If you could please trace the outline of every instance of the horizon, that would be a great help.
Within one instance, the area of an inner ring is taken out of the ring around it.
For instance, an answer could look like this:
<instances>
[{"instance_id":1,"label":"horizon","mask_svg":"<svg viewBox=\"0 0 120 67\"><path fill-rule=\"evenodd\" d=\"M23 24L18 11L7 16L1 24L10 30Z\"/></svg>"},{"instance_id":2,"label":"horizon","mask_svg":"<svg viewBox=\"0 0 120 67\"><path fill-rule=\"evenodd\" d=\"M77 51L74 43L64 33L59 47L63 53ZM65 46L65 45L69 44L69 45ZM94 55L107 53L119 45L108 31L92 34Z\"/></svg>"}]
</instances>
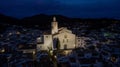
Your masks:
<instances>
[{"instance_id":1,"label":"horizon","mask_svg":"<svg viewBox=\"0 0 120 67\"><path fill-rule=\"evenodd\" d=\"M0 15L1 15L13 18L20 19L18 20L31 17L43 15L50 16L54 16L52 17L57 16L61 16L69 18L78 19L109 19L120 20L120 18L114 18L102 17L72 17L63 15L57 14L37 14L29 16L21 17L22 18L11 16L4 14L0 13Z\"/></svg>"},{"instance_id":2,"label":"horizon","mask_svg":"<svg viewBox=\"0 0 120 67\"><path fill-rule=\"evenodd\" d=\"M57 0L50 0L52 1L46 0L22 0L18 1L20 0L15 0L7 1L3 0L5 1L0 1L0 13L5 15L13 17L20 18L28 17L40 14L53 15L62 15L67 17L78 18L107 18L120 19L120 7L119 9L120 5L120 0L90 0L92 1L86 0L63 0L65 1Z\"/></svg>"}]
</instances>

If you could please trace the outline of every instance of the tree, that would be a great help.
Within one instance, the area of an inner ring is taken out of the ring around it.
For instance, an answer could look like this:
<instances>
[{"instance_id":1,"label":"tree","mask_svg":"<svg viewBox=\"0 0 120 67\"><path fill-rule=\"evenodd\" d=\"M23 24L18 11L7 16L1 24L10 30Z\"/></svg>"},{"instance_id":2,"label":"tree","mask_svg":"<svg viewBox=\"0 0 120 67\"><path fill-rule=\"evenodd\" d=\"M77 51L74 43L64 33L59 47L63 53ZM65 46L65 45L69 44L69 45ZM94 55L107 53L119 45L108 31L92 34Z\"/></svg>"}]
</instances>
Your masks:
<instances>
[{"instance_id":1,"label":"tree","mask_svg":"<svg viewBox=\"0 0 120 67\"><path fill-rule=\"evenodd\" d=\"M53 52L55 51L51 49L53 48L48 47L48 51L47 52L50 59L52 60L54 67L57 67L57 64L56 53Z\"/></svg>"},{"instance_id":2,"label":"tree","mask_svg":"<svg viewBox=\"0 0 120 67\"><path fill-rule=\"evenodd\" d=\"M57 50L53 50L52 47L48 47L48 51L47 52L49 56L50 59L52 60L54 67L57 67L57 56L56 58L57 55L60 51L60 42L58 38L55 38L55 43L56 41L55 46L56 49L57 47Z\"/></svg>"}]
</instances>

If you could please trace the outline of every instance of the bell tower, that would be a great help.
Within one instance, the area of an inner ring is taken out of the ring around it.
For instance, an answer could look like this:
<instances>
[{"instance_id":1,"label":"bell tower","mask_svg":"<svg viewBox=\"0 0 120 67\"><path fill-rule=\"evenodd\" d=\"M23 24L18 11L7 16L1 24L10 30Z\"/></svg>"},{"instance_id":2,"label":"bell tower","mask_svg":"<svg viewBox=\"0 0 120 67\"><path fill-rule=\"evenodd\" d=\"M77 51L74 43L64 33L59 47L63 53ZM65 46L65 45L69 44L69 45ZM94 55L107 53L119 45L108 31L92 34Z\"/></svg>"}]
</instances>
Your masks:
<instances>
[{"instance_id":1,"label":"bell tower","mask_svg":"<svg viewBox=\"0 0 120 67\"><path fill-rule=\"evenodd\" d=\"M51 33L54 34L58 32L58 22L56 21L56 17L53 17L53 22L52 20L51 26L52 28Z\"/></svg>"}]
</instances>

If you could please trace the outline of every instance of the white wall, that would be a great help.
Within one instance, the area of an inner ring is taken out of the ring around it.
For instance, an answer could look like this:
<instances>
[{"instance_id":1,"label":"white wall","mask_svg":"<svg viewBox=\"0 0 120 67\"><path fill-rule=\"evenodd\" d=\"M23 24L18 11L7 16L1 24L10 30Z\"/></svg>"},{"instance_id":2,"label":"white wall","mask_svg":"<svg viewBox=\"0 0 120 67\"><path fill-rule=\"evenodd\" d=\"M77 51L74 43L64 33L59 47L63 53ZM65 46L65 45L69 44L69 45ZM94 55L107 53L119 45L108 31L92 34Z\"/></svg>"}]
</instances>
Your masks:
<instances>
[{"instance_id":1,"label":"white wall","mask_svg":"<svg viewBox=\"0 0 120 67\"><path fill-rule=\"evenodd\" d=\"M43 39L44 37L44 41L43 44L37 44L37 49L38 51L43 50L48 50L48 47L53 47L53 44L52 35L44 35Z\"/></svg>"},{"instance_id":2,"label":"white wall","mask_svg":"<svg viewBox=\"0 0 120 67\"><path fill-rule=\"evenodd\" d=\"M66 32L62 32L62 33L56 35L52 38L58 38L60 41L60 49L64 49L64 45L67 45L67 49L71 49L75 48L75 42L76 44L75 39L76 41L75 37L76 38L74 34Z\"/></svg>"}]
</instances>

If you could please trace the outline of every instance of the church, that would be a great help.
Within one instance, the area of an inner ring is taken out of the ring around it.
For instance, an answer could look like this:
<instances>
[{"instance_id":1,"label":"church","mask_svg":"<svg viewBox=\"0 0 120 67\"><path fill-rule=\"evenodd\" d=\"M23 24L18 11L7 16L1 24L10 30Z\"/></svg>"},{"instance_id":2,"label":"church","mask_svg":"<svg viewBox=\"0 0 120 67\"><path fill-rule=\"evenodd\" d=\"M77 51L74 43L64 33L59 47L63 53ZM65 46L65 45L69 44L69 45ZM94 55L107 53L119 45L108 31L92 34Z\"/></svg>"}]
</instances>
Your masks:
<instances>
[{"instance_id":1,"label":"church","mask_svg":"<svg viewBox=\"0 0 120 67\"><path fill-rule=\"evenodd\" d=\"M51 33L46 33L42 35L42 36L37 38L37 51L45 50L49 50L47 49L52 48L54 50L55 50L58 48L56 47L58 44L59 41L59 49L67 50L70 49L74 49L76 46L76 35L72 33L72 31L67 29L66 27L58 28L58 23L55 16L54 18L53 16L53 21L51 23Z\"/></svg>"}]
</instances>

